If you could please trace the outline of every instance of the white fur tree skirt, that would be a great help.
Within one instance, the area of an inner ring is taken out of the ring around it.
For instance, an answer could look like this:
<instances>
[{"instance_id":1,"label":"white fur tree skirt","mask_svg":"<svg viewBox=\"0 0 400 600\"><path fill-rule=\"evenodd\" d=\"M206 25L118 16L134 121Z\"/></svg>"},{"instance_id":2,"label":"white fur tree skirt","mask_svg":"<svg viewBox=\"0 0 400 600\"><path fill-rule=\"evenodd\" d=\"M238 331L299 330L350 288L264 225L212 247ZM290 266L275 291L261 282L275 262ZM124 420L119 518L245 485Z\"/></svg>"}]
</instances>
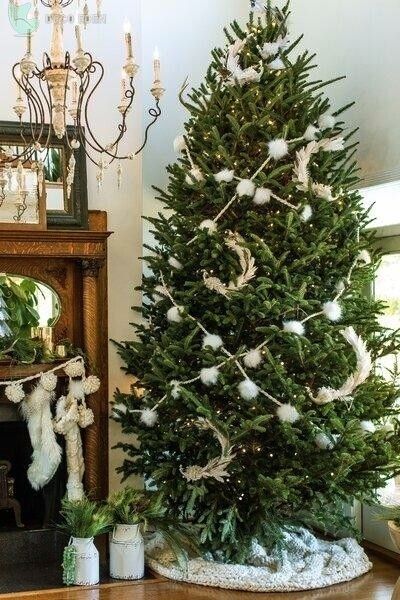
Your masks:
<instances>
[{"instance_id":1,"label":"white fur tree skirt","mask_svg":"<svg viewBox=\"0 0 400 600\"><path fill-rule=\"evenodd\" d=\"M159 539L154 538L146 545L147 561L150 567L162 576L178 581L208 586L255 592L285 592L321 588L348 581L358 577L371 569L372 565L363 550L354 539L348 538L333 542L320 540L303 528L286 534L286 545L280 557L268 553L255 542L250 565L227 564L209 561L200 558L189 560L187 571L181 570L173 561L170 553Z\"/></svg>"}]
</instances>

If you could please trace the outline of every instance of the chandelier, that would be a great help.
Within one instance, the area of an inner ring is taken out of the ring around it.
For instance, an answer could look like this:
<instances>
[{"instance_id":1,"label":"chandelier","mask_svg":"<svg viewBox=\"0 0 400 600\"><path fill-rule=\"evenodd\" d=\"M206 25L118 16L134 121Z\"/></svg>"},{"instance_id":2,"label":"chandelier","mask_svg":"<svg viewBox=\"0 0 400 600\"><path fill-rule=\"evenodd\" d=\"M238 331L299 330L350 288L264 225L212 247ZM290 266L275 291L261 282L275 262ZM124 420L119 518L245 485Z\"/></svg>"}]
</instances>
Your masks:
<instances>
[{"instance_id":1,"label":"chandelier","mask_svg":"<svg viewBox=\"0 0 400 600\"><path fill-rule=\"evenodd\" d=\"M84 47L82 25L86 28L89 18L87 2L80 18L75 16L75 29L76 47L74 53L64 50L64 24L66 20L65 9L75 0L40 0L41 4L50 10L49 21L52 27L50 49L44 52L41 66L35 61L32 50L32 34L28 32L26 52L22 59L12 67L12 72L18 91L14 109L20 123L23 151L8 157L8 168L15 163L24 165L28 163L42 173L46 156L50 149L52 135L65 140L70 152L67 175L67 193L69 197L74 180L75 166L74 151L83 147L87 157L97 168L97 180L99 189L103 182L104 172L112 162L117 161L118 183L120 187L122 172L121 161L134 159L143 149L147 143L149 131L161 115L160 102L164 92L160 76L160 59L157 50L154 55L154 81L151 91L156 105L148 110L150 120L145 130L143 143L133 154L120 153L120 145L127 131L127 119L135 97L134 79L139 69L134 57L130 25L127 19L124 24L126 51L126 59L122 69L121 99L117 108L121 116L114 140L104 145L97 139L90 121L91 102L104 77L104 66ZM96 0L97 14L101 13L101 0ZM11 4L18 7L18 0L10 0ZM35 17L39 16L35 0ZM66 127L69 122L73 127Z\"/></svg>"}]
</instances>

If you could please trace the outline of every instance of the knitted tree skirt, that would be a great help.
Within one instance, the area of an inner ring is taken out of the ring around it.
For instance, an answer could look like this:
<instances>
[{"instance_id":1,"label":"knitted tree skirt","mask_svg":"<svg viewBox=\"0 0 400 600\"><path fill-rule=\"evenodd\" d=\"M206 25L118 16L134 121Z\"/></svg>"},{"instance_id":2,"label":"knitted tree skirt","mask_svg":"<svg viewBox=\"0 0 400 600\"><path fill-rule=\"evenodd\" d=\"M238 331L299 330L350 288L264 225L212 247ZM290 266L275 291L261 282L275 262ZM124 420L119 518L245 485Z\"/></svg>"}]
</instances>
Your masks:
<instances>
[{"instance_id":1,"label":"knitted tree skirt","mask_svg":"<svg viewBox=\"0 0 400 600\"><path fill-rule=\"evenodd\" d=\"M147 561L150 567L162 576L178 581L235 590L242 590L254 592L284 592L322 588L357 578L371 569L372 565L363 550L354 539L348 538L332 542L325 541L318 539L305 529L300 529L285 534L286 541L284 550L279 555L272 553L268 554L260 545L254 543L250 565L228 564L210 561L199 558L189 560L187 570L183 571L174 563L170 552L160 539L154 538L146 545Z\"/></svg>"}]
</instances>

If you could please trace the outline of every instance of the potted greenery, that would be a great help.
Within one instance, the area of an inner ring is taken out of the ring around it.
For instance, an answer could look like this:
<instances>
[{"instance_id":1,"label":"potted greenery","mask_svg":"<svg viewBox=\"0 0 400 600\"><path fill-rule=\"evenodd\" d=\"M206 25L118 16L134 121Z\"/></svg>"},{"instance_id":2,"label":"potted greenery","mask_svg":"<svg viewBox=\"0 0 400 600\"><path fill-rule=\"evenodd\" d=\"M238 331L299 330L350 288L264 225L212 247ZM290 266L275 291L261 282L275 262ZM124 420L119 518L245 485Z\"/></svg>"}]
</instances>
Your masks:
<instances>
[{"instance_id":1,"label":"potted greenery","mask_svg":"<svg viewBox=\"0 0 400 600\"><path fill-rule=\"evenodd\" d=\"M108 501L110 516L114 526L110 539L110 574L113 579L141 579L144 575L144 541L143 537L146 532L155 531L166 541L179 564L184 565L187 559L187 551L197 552L191 527L181 523L170 517L162 493L139 490L128 487L112 495Z\"/></svg>"},{"instance_id":2,"label":"potted greenery","mask_svg":"<svg viewBox=\"0 0 400 600\"><path fill-rule=\"evenodd\" d=\"M76 501L63 499L61 513L62 521L59 528L70 536L69 545L64 549L63 572L63 581L68 585L96 585L99 581L99 554L94 542L94 537L109 532L111 527L109 509L105 506L101 506L87 498Z\"/></svg>"}]
</instances>

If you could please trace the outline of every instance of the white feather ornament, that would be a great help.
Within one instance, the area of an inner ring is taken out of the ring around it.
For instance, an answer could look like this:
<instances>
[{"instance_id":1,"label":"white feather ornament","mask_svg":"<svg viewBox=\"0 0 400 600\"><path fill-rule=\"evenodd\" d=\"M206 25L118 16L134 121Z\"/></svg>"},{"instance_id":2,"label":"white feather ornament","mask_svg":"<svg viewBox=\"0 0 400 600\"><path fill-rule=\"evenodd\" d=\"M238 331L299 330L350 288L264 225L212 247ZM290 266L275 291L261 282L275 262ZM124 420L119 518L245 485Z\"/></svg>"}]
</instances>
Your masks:
<instances>
[{"instance_id":1,"label":"white feather ornament","mask_svg":"<svg viewBox=\"0 0 400 600\"><path fill-rule=\"evenodd\" d=\"M254 196L255 192L255 185L252 180L246 179L242 179L237 186L237 194L241 197L247 196L250 197Z\"/></svg>"},{"instance_id":2,"label":"white feather ornament","mask_svg":"<svg viewBox=\"0 0 400 600\"><path fill-rule=\"evenodd\" d=\"M180 135L176 137L174 141L174 149L176 153L183 152L186 148L186 141L183 135Z\"/></svg>"},{"instance_id":3,"label":"white feather ornament","mask_svg":"<svg viewBox=\"0 0 400 600\"><path fill-rule=\"evenodd\" d=\"M83 384L83 390L85 395L90 395L96 393L100 388L101 383L99 378L93 375L91 375L84 379Z\"/></svg>"},{"instance_id":4,"label":"white feather ornament","mask_svg":"<svg viewBox=\"0 0 400 600\"><path fill-rule=\"evenodd\" d=\"M174 323L179 323L182 321L182 317L181 313L182 313L184 309L181 305L180 307L172 306L167 312L167 318L169 322Z\"/></svg>"},{"instance_id":5,"label":"white feather ornament","mask_svg":"<svg viewBox=\"0 0 400 600\"><path fill-rule=\"evenodd\" d=\"M209 219L202 221L199 226L199 229L207 232L210 234L212 234L216 232L218 227L217 228L217 223Z\"/></svg>"},{"instance_id":6,"label":"white feather ornament","mask_svg":"<svg viewBox=\"0 0 400 600\"><path fill-rule=\"evenodd\" d=\"M85 367L83 361L77 361L71 363L64 368L64 370L67 376L73 378L82 377L85 373Z\"/></svg>"},{"instance_id":7,"label":"white feather ornament","mask_svg":"<svg viewBox=\"0 0 400 600\"><path fill-rule=\"evenodd\" d=\"M345 142L343 138L342 137L338 137L328 141L329 142L325 143L322 149L327 152L334 152L343 150L345 147Z\"/></svg>"},{"instance_id":8,"label":"white feather ornament","mask_svg":"<svg viewBox=\"0 0 400 600\"><path fill-rule=\"evenodd\" d=\"M40 384L46 391L51 392L55 390L57 385L57 381L58 381L57 377L54 373L50 372L48 373L42 373L41 377L40 378Z\"/></svg>"},{"instance_id":9,"label":"white feather ornament","mask_svg":"<svg viewBox=\"0 0 400 600\"><path fill-rule=\"evenodd\" d=\"M16 404L20 403L25 397L25 393L21 384L12 384L8 386L7 386L5 390L5 394L8 399L12 402Z\"/></svg>"},{"instance_id":10,"label":"white feather ornament","mask_svg":"<svg viewBox=\"0 0 400 600\"><path fill-rule=\"evenodd\" d=\"M326 200L330 202L334 201L335 199L332 194L332 190L331 186L323 184L317 183L313 183L312 186L312 190L315 195L319 198Z\"/></svg>"},{"instance_id":11,"label":"white feather ornament","mask_svg":"<svg viewBox=\"0 0 400 600\"><path fill-rule=\"evenodd\" d=\"M311 141L316 140L317 135L320 131L318 128L310 124L307 128L303 136L306 141Z\"/></svg>"},{"instance_id":12,"label":"white feather ornament","mask_svg":"<svg viewBox=\"0 0 400 600\"><path fill-rule=\"evenodd\" d=\"M171 395L174 399L178 399L180 397L181 393L181 389L179 381L173 380L170 382L171 388Z\"/></svg>"},{"instance_id":13,"label":"white feather ornament","mask_svg":"<svg viewBox=\"0 0 400 600\"><path fill-rule=\"evenodd\" d=\"M170 257L168 260L168 264L173 268L179 270L181 270L183 267L182 263L177 259L174 257Z\"/></svg>"},{"instance_id":14,"label":"white feather ornament","mask_svg":"<svg viewBox=\"0 0 400 600\"><path fill-rule=\"evenodd\" d=\"M360 422L360 427L362 431L366 434L371 434L375 433L376 429L376 427L372 421L368 420L364 420Z\"/></svg>"},{"instance_id":15,"label":"white feather ornament","mask_svg":"<svg viewBox=\"0 0 400 600\"><path fill-rule=\"evenodd\" d=\"M246 367L251 368L257 368L262 362L262 355L260 350L258 349L252 349L244 356L243 361Z\"/></svg>"},{"instance_id":16,"label":"white feather ornament","mask_svg":"<svg viewBox=\"0 0 400 600\"><path fill-rule=\"evenodd\" d=\"M234 177L234 170L225 169L214 175L215 180L219 183L226 182L228 183L233 181Z\"/></svg>"},{"instance_id":17,"label":"white feather ornament","mask_svg":"<svg viewBox=\"0 0 400 600\"><path fill-rule=\"evenodd\" d=\"M313 212L312 207L309 205L305 205L301 213L300 217L303 222L307 222L312 218Z\"/></svg>"},{"instance_id":18,"label":"white feather ornament","mask_svg":"<svg viewBox=\"0 0 400 600\"><path fill-rule=\"evenodd\" d=\"M286 140L282 139L276 139L268 142L268 152L270 157L275 160L278 160L288 154L289 150L288 144L287 144Z\"/></svg>"},{"instance_id":19,"label":"white feather ornament","mask_svg":"<svg viewBox=\"0 0 400 600\"><path fill-rule=\"evenodd\" d=\"M285 332L294 334L299 336L303 336L305 333L305 329L304 324L299 321L291 320L293 321L285 321L283 324L283 329Z\"/></svg>"},{"instance_id":20,"label":"white feather ornament","mask_svg":"<svg viewBox=\"0 0 400 600\"><path fill-rule=\"evenodd\" d=\"M284 404L280 406L277 410L277 415L280 421L289 423L293 424L301 418L298 412L295 407L294 408L290 403Z\"/></svg>"},{"instance_id":21,"label":"white feather ornament","mask_svg":"<svg viewBox=\"0 0 400 600\"><path fill-rule=\"evenodd\" d=\"M269 63L268 64L268 68L272 70L280 70L285 68L285 65L283 61L279 56Z\"/></svg>"},{"instance_id":22,"label":"white feather ornament","mask_svg":"<svg viewBox=\"0 0 400 600\"><path fill-rule=\"evenodd\" d=\"M194 185L194 183L203 181L204 180L204 176L200 169L197 167L193 167L186 176L185 180L188 185Z\"/></svg>"},{"instance_id":23,"label":"white feather ornament","mask_svg":"<svg viewBox=\"0 0 400 600\"><path fill-rule=\"evenodd\" d=\"M321 130L331 129L334 128L336 121L335 117L329 114L330 113L326 113L322 115L321 115L318 121L319 126Z\"/></svg>"},{"instance_id":24,"label":"white feather ornament","mask_svg":"<svg viewBox=\"0 0 400 600\"><path fill-rule=\"evenodd\" d=\"M318 433L315 438L315 442L318 448L326 450L327 449L333 449L335 445L335 441L333 441L330 437L323 433Z\"/></svg>"},{"instance_id":25,"label":"white feather ornament","mask_svg":"<svg viewBox=\"0 0 400 600\"><path fill-rule=\"evenodd\" d=\"M363 262L366 266L367 265L371 264L372 260L370 255L368 251L366 250L362 250L359 254L357 258L357 259L359 262Z\"/></svg>"},{"instance_id":26,"label":"white feather ornament","mask_svg":"<svg viewBox=\"0 0 400 600\"><path fill-rule=\"evenodd\" d=\"M158 413L152 409L146 408L141 411L140 421L148 427L153 427L156 423L158 419Z\"/></svg>"},{"instance_id":27,"label":"white feather ornament","mask_svg":"<svg viewBox=\"0 0 400 600\"><path fill-rule=\"evenodd\" d=\"M246 378L239 384L238 388L240 396L245 400L252 400L257 397L259 393L259 389L257 385L253 381L248 378Z\"/></svg>"},{"instance_id":28,"label":"white feather ornament","mask_svg":"<svg viewBox=\"0 0 400 600\"><path fill-rule=\"evenodd\" d=\"M203 384L207 386L215 385L217 383L219 376L219 371L217 367L212 367L210 368L203 368L200 372L200 377Z\"/></svg>"},{"instance_id":29,"label":"white feather ornament","mask_svg":"<svg viewBox=\"0 0 400 600\"><path fill-rule=\"evenodd\" d=\"M323 310L324 314L330 321L335 322L339 321L341 319L342 315L342 308L338 302L334 301L329 301L323 304Z\"/></svg>"},{"instance_id":30,"label":"white feather ornament","mask_svg":"<svg viewBox=\"0 0 400 600\"><path fill-rule=\"evenodd\" d=\"M281 49L286 49L289 44L289 39L287 36L283 37L284 36L279 36L275 42L268 42L264 44L262 48L260 48L260 53L263 59L267 59L268 57L276 55ZM265 4L264 9L265 11Z\"/></svg>"},{"instance_id":31,"label":"white feather ornament","mask_svg":"<svg viewBox=\"0 0 400 600\"><path fill-rule=\"evenodd\" d=\"M216 350L223 346L223 342L220 336L215 334L206 334L203 338L203 348L210 347L214 350Z\"/></svg>"},{"instance_id":32,"label":"white feather ornament","mask_svg":"<svg viewBox=\"0 0 400 600\"><path fill-rule=\"evenodd\" d=\"M259 205L263 205L269 203L271 199L272 192L270 189L266 188L257 188L253 200L254 204Z\"/></svg>"}]
</instances>

